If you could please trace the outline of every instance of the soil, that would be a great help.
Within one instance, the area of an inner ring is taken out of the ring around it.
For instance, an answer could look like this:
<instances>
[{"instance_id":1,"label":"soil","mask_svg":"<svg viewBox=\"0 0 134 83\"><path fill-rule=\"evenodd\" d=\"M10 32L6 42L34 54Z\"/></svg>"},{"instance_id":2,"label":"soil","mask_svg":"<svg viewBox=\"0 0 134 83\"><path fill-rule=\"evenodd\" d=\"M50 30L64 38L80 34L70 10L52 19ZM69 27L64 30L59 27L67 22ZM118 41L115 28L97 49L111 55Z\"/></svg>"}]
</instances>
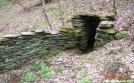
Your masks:
<instances>
[{"instance_id":1,"label":"soil","mask_svg":"<svg viewBox=\"0 0 134 83\"><path fill-rule=\"evenodd\" d=\"M34 83L87 83L89 82L84 82L84 80L89 79L91 83L98 83L103 81L105 77L104 70L105 67L108 66L107 64L117 61L118 61L124 64L130 69L131 73L134 73L134 52L131 50L134 50L134 0L117 0L118 5L117 3L116 5L117 9L117 14L115 24L115 28L117 32L124 32L128 35L124 38L119 40L115 40L91 52L84 54L79 53L79 49L74 49L66 51L60 53L56 56L48 59L49 63L48 67L52 70L53 74L52 77L47 79L45 78L40 77L36 71L31 69L31 65L28 65L19 70L13 70L6 74L1 74L0 77L0 83L19 83L19 82L21 78L25 73L29 71L33 71L37 75L36 79ZM16 4L11 4L11 5L1 8L0 9L0 35L2 36L8 34L19 34L20 32L27 31L31 31L37 29L51 30L48 25L44 16L42 7L41 5L30 8L30 11L25 10L20 6ZM71 16L75 14L86 14L91 13L108 14L113 13L112 5L112 1L110 0L77 0L79 1L73 0L61 0L60 3L62 7L62 12L64 12L64 21L67 25L71 23L67 23ZM54 30L58 30L59 27L62 26L61 16L57 2L53 2L49 4L47 4L47 12L49 19L50 20ZM26 7L30 7L40 2L37 0L25 0L20 2ZM86 73L84 76L80 76L85 72ZM61 67L63 67L63 71L60 70Z\"/></svg>"}]
</instances>

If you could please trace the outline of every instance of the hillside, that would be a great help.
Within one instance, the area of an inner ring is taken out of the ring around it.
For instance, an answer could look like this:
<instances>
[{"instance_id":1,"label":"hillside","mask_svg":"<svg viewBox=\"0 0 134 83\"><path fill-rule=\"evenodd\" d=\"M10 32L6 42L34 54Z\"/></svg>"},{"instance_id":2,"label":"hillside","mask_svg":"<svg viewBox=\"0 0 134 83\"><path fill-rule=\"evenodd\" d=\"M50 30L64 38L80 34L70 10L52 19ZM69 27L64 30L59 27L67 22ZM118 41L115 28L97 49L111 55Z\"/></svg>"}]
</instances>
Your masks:
<instances>
[{"instance_id":1,"label":"hillside","mask_svg":"<svg viewBox=\"0 0 134 83\"><path fill-rule=\"evenodd\" d=\"M32 64L27 64L27 66L23 67L22 68L18 70L14 70L7 73L3 74L0 75L0 83L94 83L103 82L105 78L105 73L109 71L105 70L105 68L109 67L109 65L113 64L115 62L119 62L126 65L125 66L130 70L129 72L130 74L134 73L134 18L134 0L117 0L116 3L117 12L116 19L114 22L115 27L114 27L119 37L119 39L108 43L102 47L96 49L92 52L85 53L81 53L78 49L74 49L60 52L61 53L57 53L57 56L46 59L43 58L39 60L39 59L35 60ZM41 5L40 5L33 7L31 7L40 2L37 0L24 0L20 3L26 7L30 7L30 11L24 10L23 9L20 5L16 4L11 4L7 6L0 8L0 36L6 35L9 34L18 34L21 32L26 31L30 31L42 29L47 30L51 30L49 27L47 22L44 16L43 10ZM94 13L103 15L108 14L113 14L113 8L112 1L110 0L62 0L60 2L62 10L62 14L66 25L71 25L70 19L73 15L82 14L89 14ZM53 30L57 31L60 26L62 26L61 16L60 9L57 2L53 1L52 3L48 4L47 5L47 14L51 23Z\"/></svg>"}]
</instances>

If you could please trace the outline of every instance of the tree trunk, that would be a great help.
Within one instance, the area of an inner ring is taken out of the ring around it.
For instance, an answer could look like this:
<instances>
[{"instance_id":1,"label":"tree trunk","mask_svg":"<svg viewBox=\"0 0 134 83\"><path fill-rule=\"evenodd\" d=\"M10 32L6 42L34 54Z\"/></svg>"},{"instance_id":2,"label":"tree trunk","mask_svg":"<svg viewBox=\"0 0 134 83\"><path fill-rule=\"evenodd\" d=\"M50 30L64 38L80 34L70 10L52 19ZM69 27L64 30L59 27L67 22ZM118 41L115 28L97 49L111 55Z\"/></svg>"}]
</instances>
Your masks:
<instances>
[{"instance_id":1,"label":"tree trunk","mask_svg":"<svg viewBox=\"0 0 134 83\"><path fill-rule=\"evenodd\" d=\"M48 23L48 24L52 30L53 30L49 20L47 15L46 12L45 0L42 0L43 11L45 16Z\"/></svg>"},{"instance_id":2,"label":"tree trunk","mask_svg":"<svg viewBox=\"0 0 134 83\"><path fill-rule=\"evenodd\" d=\"M113 0L113 10L115 15L117 15L116 7L115 4L115 0Z\"/></svg>"}]
</instances>

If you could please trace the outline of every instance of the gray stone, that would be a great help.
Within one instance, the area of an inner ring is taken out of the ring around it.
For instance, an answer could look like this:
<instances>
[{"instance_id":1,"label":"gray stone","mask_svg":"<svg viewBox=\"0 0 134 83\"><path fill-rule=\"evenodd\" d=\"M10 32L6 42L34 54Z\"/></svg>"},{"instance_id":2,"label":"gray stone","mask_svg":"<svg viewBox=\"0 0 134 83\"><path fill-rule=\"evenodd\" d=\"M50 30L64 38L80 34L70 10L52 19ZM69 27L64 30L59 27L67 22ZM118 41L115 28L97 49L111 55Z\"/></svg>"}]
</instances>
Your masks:
<instances>
[{"instance_id":1,"label":"gray stone","mask_svg":"<svg viewBox=\"0 0 134 83\"><path fill-rule=\"evenodd\" d=\"M3 37L8 38L17 38L19 36L12 34L8 34L10 35L6 35Z\"/></svg>"},{"instance_id":2,"label":"gray stone","mask_svg":"<svg viewBox=\"0 0 134 83\"><path fill-rule=\"evenodd\" d=\"M102 33L115 34L116 33L115 29L111 27L109 28L101 29L103 28L98 27L97 30L98 33Z\"/></svg>"},{"instance_id":3,"label":"gray stone","mask_svg":"<svg viewBox=\"0 0 134 83\"><path fill-rule=\"evenodd\" d=\"M113 28L114 27L114 23L111 21L102 21L99 25L99 27L103 29L111 27Z\"/></svg>"},{"instance_id":4,"label":"gray stone","mask_svg":"<svg viewBox=\"0 0 134 83\"><path fill-rule=\"evenodd\" d=\"M45 31L41 29L37 30L34 32L37 34L45 34Z\"/></svg>"},{"instance_id":5,"label":"gray stone","mask_svg":"<svg viewBox=\"0 0 134 83\"><path fill-rule=\"evenodd\" d=\"M22 32L21 35L24 36L34 36L35 34L35 32Z\"/></svg>"},{"instance_id":6,"label":"gray stone","mask_svg":"<svg viewBox=\"0 0 134 83\"><path fill-rule=\"evenodd\" d=\"M0 42L5 42L9 40L8 38L0 38Z\"/></svg>"}]
</instances>

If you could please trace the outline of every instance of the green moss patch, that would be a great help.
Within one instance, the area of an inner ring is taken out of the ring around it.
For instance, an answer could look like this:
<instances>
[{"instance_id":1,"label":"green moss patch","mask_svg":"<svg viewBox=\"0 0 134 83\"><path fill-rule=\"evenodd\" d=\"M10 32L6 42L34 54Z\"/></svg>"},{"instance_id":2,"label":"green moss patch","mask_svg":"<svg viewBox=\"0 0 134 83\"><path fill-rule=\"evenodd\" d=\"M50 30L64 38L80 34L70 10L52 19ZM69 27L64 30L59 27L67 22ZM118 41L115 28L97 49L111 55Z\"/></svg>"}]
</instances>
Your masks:
<instances>
[{"instance_id":1,"label":"green moss patch","mask_svg":"<svg viewBox=\"0 0 134 83\"><path fill-rule=\"evenodd\" d=\"M62 26L59 31L62 33L64 33L71 37L75 38L76 39L81 36L83 35L79 32L79 31L74 28L70 26Z\"/></svg>"},{"instance_id":2,"label":"green moss patch","mask_svg":"<svg viewBox=\"0 0 134 83\"><path fill-rule=\"evenodd\" d=\"M110 27L112 28L107 28L103 29L97 28L98 31L100 31L108 33L113 34L116 32L114 28Z\"/></svg>"}]
</instances>

